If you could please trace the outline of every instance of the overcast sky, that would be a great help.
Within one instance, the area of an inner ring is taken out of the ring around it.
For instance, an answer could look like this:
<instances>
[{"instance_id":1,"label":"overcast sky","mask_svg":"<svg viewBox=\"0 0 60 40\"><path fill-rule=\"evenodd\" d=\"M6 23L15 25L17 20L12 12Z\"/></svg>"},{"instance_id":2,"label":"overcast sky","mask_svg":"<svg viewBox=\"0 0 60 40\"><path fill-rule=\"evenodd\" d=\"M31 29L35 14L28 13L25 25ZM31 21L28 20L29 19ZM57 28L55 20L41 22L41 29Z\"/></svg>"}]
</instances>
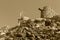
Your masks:
<instances>
[{"instance_id":1,"label":"overcast sky","mask_svg":"<svg viewBox=\"0 0 60 40\"><path fill-rule=\"evenodd\" d=\"M17 25L17 20L19 16L19 14L22 10L23 12L23 16L27 16L31 18L39 17L40 10L39 12L38 8L42 8L44 6L49 6L54 9L57 13L60 13L60 0L0 0L0 26L8 25L13 26Z\"/></svg>"}]
</instances>

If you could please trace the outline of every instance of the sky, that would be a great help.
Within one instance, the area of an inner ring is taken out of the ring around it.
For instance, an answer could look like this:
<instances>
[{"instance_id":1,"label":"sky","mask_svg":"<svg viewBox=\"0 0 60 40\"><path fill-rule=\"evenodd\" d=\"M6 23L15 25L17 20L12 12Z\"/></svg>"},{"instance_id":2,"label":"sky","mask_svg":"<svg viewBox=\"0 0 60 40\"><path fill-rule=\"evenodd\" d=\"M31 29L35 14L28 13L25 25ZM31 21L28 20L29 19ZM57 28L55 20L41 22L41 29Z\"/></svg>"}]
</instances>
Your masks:
<instances>
[{"instance_id":1,"label":"sky","mask_svg":"<svg viewBox=\"0 0 60 40\"><path fill-rule=\"evenodd\" d=\"M53 10L54 8L55 12L60 13L60 0L0 0L0 27L6 25L11 26L15 26L19 23L17 21L19 20L17 20L19 17L20 12L24 11L23 12L23 16L26 16L31 18L35 18L40 17L40 10L39 12L38 8L43 8L45 6L50 6Z\"/></svg>"}]
</instances>

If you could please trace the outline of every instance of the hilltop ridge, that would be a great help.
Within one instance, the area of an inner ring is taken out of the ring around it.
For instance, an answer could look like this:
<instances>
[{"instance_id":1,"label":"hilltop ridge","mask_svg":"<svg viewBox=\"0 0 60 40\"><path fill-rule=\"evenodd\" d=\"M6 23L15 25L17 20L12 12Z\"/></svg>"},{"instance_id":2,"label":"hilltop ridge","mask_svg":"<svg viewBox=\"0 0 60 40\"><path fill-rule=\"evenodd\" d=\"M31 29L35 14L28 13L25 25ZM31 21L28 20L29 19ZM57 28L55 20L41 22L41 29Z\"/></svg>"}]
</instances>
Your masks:
<instances>
[{"instance_id":1,"label":"hilltop ridge","mask_svg":"<svg viewBox=\"0 0 60 40\"><path fill-rule=\"evenodd\" d=\"M52 8L45 7L42 9L39 8L39 9L41 12L41 17L39 18L31 19L28 17L22 17L21 18L22 14L18 20L18 25L10 29L7 29L7 31L2 31L4 32L1 31L0 35L0 39L3 40L60 40L60 17L58 15L57 17L57 13L55 16L55 12L52 10L50 9ZM53 15L53 13L54 13L54 14ZM2 30L3 30L3 29L2 28ZM2 38L2 36L3 36L3 37Z\"/></svg>"}]
</instances>

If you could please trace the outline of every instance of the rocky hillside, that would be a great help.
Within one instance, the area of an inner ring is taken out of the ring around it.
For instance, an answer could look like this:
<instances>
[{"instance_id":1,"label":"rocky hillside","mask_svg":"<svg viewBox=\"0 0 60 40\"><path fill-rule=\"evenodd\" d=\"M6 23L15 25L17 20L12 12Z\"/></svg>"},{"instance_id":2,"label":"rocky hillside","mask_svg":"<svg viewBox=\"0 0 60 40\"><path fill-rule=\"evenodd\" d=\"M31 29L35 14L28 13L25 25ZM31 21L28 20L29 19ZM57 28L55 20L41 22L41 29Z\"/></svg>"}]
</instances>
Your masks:
<instances>
[{"instance_id":1,"label":"rocky hillside","mask_svg":"<svg viewBox=\"0 0 60 40\"><path fill-rule=\"evenodd\" d=\"M32 19L25 20L21 19L20 21L22 21L19 23L21 24L8 30L9 31L4 34L1 34L1 40L4 40L2 39L7 40L60 40L60 22L55 20L48 19L41 18L39 19L32 20Z\"/></svg>"}]
</instances>

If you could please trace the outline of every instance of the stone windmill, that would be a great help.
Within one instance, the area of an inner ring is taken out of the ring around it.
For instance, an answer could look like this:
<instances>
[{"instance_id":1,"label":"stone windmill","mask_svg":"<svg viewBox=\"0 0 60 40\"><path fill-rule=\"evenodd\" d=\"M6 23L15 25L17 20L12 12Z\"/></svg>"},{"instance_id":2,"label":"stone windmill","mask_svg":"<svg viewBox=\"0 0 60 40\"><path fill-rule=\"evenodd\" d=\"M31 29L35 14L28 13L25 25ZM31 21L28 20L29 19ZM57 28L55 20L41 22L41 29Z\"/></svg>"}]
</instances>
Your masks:
<instances>
[{"instance_id":1,"label":"stone windmill","mask_svg":"<svg viewBox=\"0 0 60 40\"><path fill-rule=\"evenodd\" d=\"M40 12L41 10L41 18L51 18L56 15L58 14L51 8L47 6L44 6L43 9L40 9L39 7Z\"/></svg>"}]
</instances>

